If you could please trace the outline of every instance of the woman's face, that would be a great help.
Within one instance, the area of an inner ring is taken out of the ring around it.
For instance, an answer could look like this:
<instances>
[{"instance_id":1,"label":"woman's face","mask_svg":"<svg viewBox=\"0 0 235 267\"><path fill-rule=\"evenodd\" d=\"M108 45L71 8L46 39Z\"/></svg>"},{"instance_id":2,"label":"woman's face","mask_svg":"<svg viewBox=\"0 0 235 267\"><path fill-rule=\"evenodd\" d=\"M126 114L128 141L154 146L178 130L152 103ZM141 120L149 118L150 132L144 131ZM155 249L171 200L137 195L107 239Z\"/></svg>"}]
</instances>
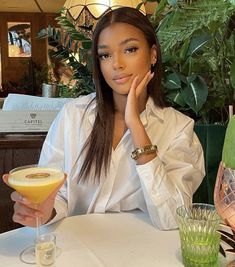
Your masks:
<instances>
[{"instance_id":1,"label":"woman's face","mask_svg":"<svg viewBox=\"0 0 235 267\"><path fill-rule=\"evenodd\" d=\"M151 64L156 63L156 51L155 47L149 48L147 41L141 30L127 23L115 23L101 31L98 40L98 52L101 71L107 84L113 89L113 93L116 94L127 95L129 91L132 82L135 76L139 75L139 81L142 80L146 73L150 70Z\"/></svg>"}]
</instances>

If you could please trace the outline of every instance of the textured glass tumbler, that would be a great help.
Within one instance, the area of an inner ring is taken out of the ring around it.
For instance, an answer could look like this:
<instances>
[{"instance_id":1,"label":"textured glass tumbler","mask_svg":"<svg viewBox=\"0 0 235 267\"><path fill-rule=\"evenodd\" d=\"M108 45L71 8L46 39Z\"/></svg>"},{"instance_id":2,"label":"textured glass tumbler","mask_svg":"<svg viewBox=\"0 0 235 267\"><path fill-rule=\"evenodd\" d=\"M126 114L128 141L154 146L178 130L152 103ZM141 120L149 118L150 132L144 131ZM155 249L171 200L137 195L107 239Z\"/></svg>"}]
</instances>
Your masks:
<instances>
[{"instance_id":1,"label":"textured glass tumbler","mask_svg":"<svg viewBox=\"0 0 235 267\"><path fill-rule=\"evenodd\" d=\"M220 235L217 231L219 227L220 222L220 218L216 211L215 206L207 204L194 203L188 208L182 206L177 209L177 217L179 226L179 230L181 245L181 249L183 260L185 267L211 267L218 266L218 259L220 240Z\"/></svg>"}]
</instances>

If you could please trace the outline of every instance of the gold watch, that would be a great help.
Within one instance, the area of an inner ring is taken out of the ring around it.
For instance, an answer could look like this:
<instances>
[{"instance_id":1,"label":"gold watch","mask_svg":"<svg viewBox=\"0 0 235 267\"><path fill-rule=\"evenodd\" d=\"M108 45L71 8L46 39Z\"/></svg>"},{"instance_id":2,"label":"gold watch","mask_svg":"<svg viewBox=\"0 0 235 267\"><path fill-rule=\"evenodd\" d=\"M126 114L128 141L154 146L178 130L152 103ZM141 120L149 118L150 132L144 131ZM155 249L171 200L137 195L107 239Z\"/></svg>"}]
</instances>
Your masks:
<instances>
[{"instance_id":1,"label":"gold watch","mask_svg":"<svg viewBox=\"0 0 235 267\"><path fill-rule=\"evenodd\" d=\"M156 145L147 145L141 148L136 148L131 154L131 158L135 160L139 159L140 156L144 154L156 153L157 155L158 150Z\"/></svg>"}]
</instances>

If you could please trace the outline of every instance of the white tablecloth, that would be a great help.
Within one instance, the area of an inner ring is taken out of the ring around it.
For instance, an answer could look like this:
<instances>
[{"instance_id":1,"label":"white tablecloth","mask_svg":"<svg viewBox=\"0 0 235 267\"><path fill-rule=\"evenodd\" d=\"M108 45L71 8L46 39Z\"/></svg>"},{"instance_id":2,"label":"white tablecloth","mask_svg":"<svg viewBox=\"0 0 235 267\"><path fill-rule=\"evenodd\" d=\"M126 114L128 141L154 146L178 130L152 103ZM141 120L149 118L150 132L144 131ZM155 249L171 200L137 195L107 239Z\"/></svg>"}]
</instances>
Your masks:
<instances>
[{"instance_id":1,"label":"white tablecloth","mask_svg":"<svg viewBox=\"0 0 235 267\"><path fill-rule=\"evenodd\" d=\"M173 231L159 231L152 226L145 214L141 213L112 213L110 214L92 214L79 216L69 217L58 223L48 226L41 227L42 232L55 232L57 237L57 244L61 251L61 255L56 258L56 267L183 267L181 256L179 235L177 230ZM0 234L0 266L9 267L25 267L30 265L21 263L18 256L21 250L32 243L34 238L35 230L27 227ZM220 266L226 266L221 263Z\"/></svg>"}]
</instances>

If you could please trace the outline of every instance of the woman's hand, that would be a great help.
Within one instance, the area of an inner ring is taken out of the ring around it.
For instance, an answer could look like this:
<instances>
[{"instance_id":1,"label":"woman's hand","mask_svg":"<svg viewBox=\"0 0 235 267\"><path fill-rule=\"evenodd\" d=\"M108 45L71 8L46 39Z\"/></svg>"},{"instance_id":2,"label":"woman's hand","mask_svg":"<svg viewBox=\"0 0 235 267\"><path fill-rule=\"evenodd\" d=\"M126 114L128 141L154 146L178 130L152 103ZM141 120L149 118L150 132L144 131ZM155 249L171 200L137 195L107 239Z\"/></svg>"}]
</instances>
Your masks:
<instances>
[{"instance_id":1,"label":"woman's hand","mask_svg":"<svg viewBox=\"0 0 235 267\"><path fill-rule=\"evenodd\" d=\"M139 80L138 76L134 78L128 95L127 100L125 112L125 122L128 128L131 129L136 123L140 121L140 117L139 116L140 114L145 108L146 103L147 99L147 85L151 79L152 79L154 74L149 71L142 80L142 81L139 82Z\"/></svg>"},{"instance_id":2,"label":"woman's hand","mask_svg":"<svg viewBox=\"0 0 235 267\"><path fill-rule=\"evenodd\" d=\"M52 193L45 201L37 205L36 205L25 198L17 192L15 190L11 195L11 199L15 202L14 207L13 221L20 224L27 226L34 227L36 227L36 217L40 217L40 222L41 224L45 224L47 222L55 216L54 206L55 198L60 188L63 184L66 178L66 174L64 178L64 179L61 183ZM4 182L8 185L8 181L9 175L5 174L3 177Z\"/></svg>"},{"instance_id":3,"label":"woman's hand","mask_svg":"<svg viewBox=\"0 0 235 267\"><path fill-rule=\"evenodd\" d=\"M152 78L154 74L149 71L142 80L141 82L138 81L138 77L135 77L132 83L127 99L126 107L125 112L125 122L130 131L133 145L136 148L141 148L148 145L152 144L150 139L140 119L140 113L145 109L148 96L147 93L147 85ZM155 152L150 154L145 154L136 160L136 164L144 164L150 161L157 156Z\"/></svg>"}]
</instances>

